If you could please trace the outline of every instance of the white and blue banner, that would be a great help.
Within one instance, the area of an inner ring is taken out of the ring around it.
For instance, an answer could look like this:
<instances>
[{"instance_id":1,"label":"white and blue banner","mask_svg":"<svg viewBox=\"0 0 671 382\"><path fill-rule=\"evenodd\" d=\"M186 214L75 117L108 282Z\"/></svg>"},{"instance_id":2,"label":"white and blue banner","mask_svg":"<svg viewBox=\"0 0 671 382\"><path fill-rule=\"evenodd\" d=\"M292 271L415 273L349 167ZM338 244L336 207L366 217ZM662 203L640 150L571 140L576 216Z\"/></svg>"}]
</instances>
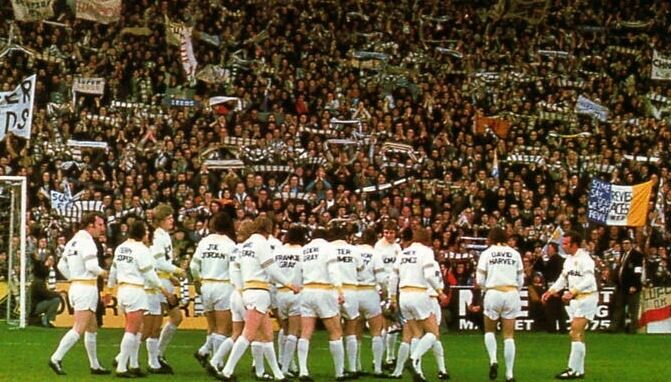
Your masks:
<instances>
[{"instance_id":1,"label":"white and blue banner","mask_svg":"<svg viewBox=\"0 0 671 382\"><path fill-rule=\"evenodd\" d=\"M583 114L590 115L594 117L603 122L607 122L610 111L607 108L581 95L580 95L577 101L575 108L575 112L579 114Z\"/></svg>"}]
</instances>

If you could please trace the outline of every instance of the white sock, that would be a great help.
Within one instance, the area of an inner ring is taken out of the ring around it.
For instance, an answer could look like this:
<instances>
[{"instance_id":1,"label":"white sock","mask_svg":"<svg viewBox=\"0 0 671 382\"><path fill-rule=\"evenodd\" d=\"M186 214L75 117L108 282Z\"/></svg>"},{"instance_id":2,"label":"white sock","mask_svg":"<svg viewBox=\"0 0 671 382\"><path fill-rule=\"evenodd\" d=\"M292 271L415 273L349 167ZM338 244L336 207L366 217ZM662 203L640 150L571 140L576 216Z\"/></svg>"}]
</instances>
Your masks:
<instances>
[{"instance_id":1,"label":"white sock","mask_svg":"<svg viewBox=\"0 0 671 382\"><path fill-rule=\"evenodd\" d=\"M125 332L120 345L120 352L117 361L117 365L116 372L127 372L127 364L129 360L130 356L133 351L136 337L134 333Z\"/></svg>"},{"instance_id":2,"label":"white sock","mask_svg":"<svg viewBox=\"0 0 671 382\"><path fill-rule=\"evenodd\" d=\"M206 337L205 343L198 349L198 354L202 356L210 354L210 349L212 345L212 341L213 333L212 334L208 334Z\"/></svg>"},{"instance_id":3,"label":"white sock","mask_svg":"<svg viewBox=\"0 0 671 382\"><path fill-rule=\"evenodd\" d=\"M577 342L578 354L576 357L577 359L577 367L576 371L581 374L584 374L584 366L586 355L586 346L584 342Z\"/></svg>"},{"instance_id":4,"label":"white sock","mask_svg":"<svg viewBox=\"0 0 671 382\"><path fill-rule=\"evenodd\" d=\"M569 355L568 366L570 369L577 372L579 366L578 362L580 361L578 359L580 350L579 349L580 345L578 344L581 342L574 341L572 342L571 343L571 350Z\"/></svg>"},{"instance_id":5,"label":"white sock","mask_svg":"<svg viewBox=\"0 0 671 382\"><path fill-rule=\"evenodd\" d=\"M349 335L345 337L346 351L347 355L348 371L352 372L356 372L357 342L356 335Z\"/></svg>"},{"instance_id":6,"label":"white sock","mask_svg":"<svg viewBox=\"0 0 671 382\"><path fill-rule=\"evenodd\" d=\"M377 375L382 372L382 365L383 345L384 347L382 336L377 336L372 338L372 349L373 355L374 371Z\"/></svg>"},{"instance_id":7,"label":"white sock","mask_svg":"<svg viewBox=\"0 0 671 382\"><path fill-rule=\"evenodd\" d=\"M419 340L416 346L411 355L411 359L415 362L421 361L423 355L430 349L431 349L433 345L436 341L436 336L432 333L425 333L423 337ZM419 366L421 371L421 364L420 366Z\"/></svg>"},{"instance_id":8,"label":"white sock","mask_svg":"<svg viewBox=\"0 0 671 382\"><path fill-rule=\"evenodd\" d=\"M506 379L513 379L513 371L515 358L516 348L514 340L515 339L509 338L504 340L504 355L506 367Z\"/></svg>"},{"instance_id":9,"label":"white sock","mask_svg":"<svg viewBox=\"0 0 671 382\"><path fill-rule=\"evenodd\" d=\"M242 357L249 346L249 341L245 337L241 335L237 339L234 344L229 357L222 372L226 377L230 377L233 373L234 369L241 357Z\"/></svg>"},{"instance_id":10,"label":"white sock","mask_svg":"<svg viewBox=\"0 0 671 382\"><path fill-rule=\"evenodd\" d=\"M331 353L334 362L335 370L335 374L336 378L344 375L344 347L341 339L337 340L329 341L329 349Z\"/></svg>"},{"instance_id":11,"label":"white sock","mask_svg":"<svg viewBox=\"0 0 671 382\"><path fill-rule=\"evenodd\" d=\"M277 356L279 360L283 360L284 345L286 338L285 334L283 329L280 329L277 336L278 346Z\"/></svg>"},{"instance_id":12,"label":"white sock","mask_svg":"<svg viewBox=\"0 0 671 382\"><path fill-rule=\"evenodd\" d=\"M490 332L486 332L484 336L484 340L487 352L488 352L489 357L490 361L490 365L496 363L497 363L497 346L496 339L494 333Z\"/></svg>"},{"instance_id":13,"label":"white sock","mask_svg":"<svg viewBox=\"0 0 671 382\"><path fill-rule=\"evenodd\" d=\"M280 380L285 378L282 372L279 367L276 355L274 348L274 342L264 342L263 345L263 354L269 365L274 375L275 379Z\"/></svg>"},{"instance_id":14,"label":"white sock","mask_svg":"<svg viewBox=\"0 0 671 382\"><path fill-rule=\"evenodd\" d=\"M357 339L357 345L356 364L356 369L357 371L361 371L362 370L361 359L362 340L358 338Z\"/></svg>"},{"instance_id":15,"label":"white sock","mask_svg":"<svg viewBox=\"0 0 671 382\"><path fill-rule=\"evenodd\" d=\"M393 361L395 357L395 345L398 337L398 333L388 333L385 339L386 361L389 362Z\"/></svg>"},{"instance_id":16,"label":"white sock","mask_svg":"<svg viewBox=\"0 0 671 382\"><path fill-rule=\"evenodd\" d=\"M432 349L438 368L440 373L447 373L446 369L444 355L444 350L443 345L441 341L438 340L434 342Z\"/></svg>"},{"instance_id":17,"label":"white sock","mask_svg":"<svg viewBox=\"0 0 671 382\"><path fill-rule=\"evenodd\" d=\"M171 341L178 327L173 324L170 320L164 327L161 332L158 343L159 353L160 356L163 356L168 345Z\"/></svg>"},{"instance_id":18,"label":"white sock","mask_svg":"<svg viewBox=\"0 0 671 382\"><path fill-rule=\"evenodd\" d=\"M233 338L227 337L222 343L219 347L214 353L210 360L210 365L218 370L220 365L223 361L224 357L226 357L232 348L234 344Z\"/></svg>"},{"instance_id":19,"label":"white sock","mask_svg":"<svg viewBox=\"0 0 671 382\"><path fill-rule=\"evenodd\" d=\"M139 368L139 349L141 344L142 334L138 332L135 336L133 343L133 348L129 358L130 365L129 363L130 368L135 369Z\"/></svg>"},{"instance_id":20,"label":"white sock","mask_svg":"<svg viewBox=\"0 0 671 382\"><path fill-rule=\"evenodd\" d=\"M161 366L158 360L159 351L158 350L158 344L159 340L156 338L147 338L145 342L148 355L148 364L150 368L155 369L159 369Z\"/></svg>"},{"instance_id":21,"label":"white sock","mask_svg":"<svg viewBox=\"0 0 671 382\"><path fill-rule=\"evenodd\" d=\"M309 345L310 341L304 338L300 338L297 343L298 360L299 366L299 376L305 376L309 375L307 364L307 358L309 350Z\"/></svg>"},{"instance_id":22,"label":"white sock","mask_svg":"<svg viewBox=\"0 0 671 382\"><path fill-rule=\"evenodd\" d=\"M251 352L254 363L255 373L257 377L262 377L265 371L264 368L264 360L263 362L264 352L263 343L254 340L251 344Z\"/></svg>"},{"instance_id":23,"label":"white sock","mask_svg":"<svg viewBox=\"0 0 671 382\"><path fill-rule=\"evenodd\" d=\"M208 352L210 354L214 354L218 349L221 345L227 338L225 335L217 333L213 333L211 336L210 341L210 348Z\"/></svg>"},{"instance_id":24,"label":"white sock","mask_svg":"<svg viewBox=\"0 0 671 382\"><path fill-rule=\"evenodd\" d=\"M98 360L97 355L97 333L89 332L85 332L85 347L91 368L96 369L100 369L101 367Z\"/></svg>"},{"instance_id":25,"label":"white sock","mask_svg":"<svg viewBox=\"0 0 671 382\"><path fill-rule=\"evenodd\" d=\"M412 338L410 344L410 354L412 354L416 348L417 345L419 340L418 338Z\"/></svg>"},{"instance_id":26,"label":"white sock","mask_svg":"<svg viewBox=\"0 0 671 382\"><path fill-rule=\"evenodd\" d=\"M80 336L74 329L71 329L63 336L56 350L51 357L51 361L59 362L63 359L65 355L76 343L79 340Z\"/></svg>"},{"instance_id":27,"label":"white sock","mask_svg":"<svg viewBox=\"0 0 671 382\"><path fill-rule=\"evenodd\" d=\"M398 356L397 356L395 369L392 375L395 376L401 376L402 372L409 355L410 351L410 344L402 341L398 349Z\"/></svg>"},{"instance_id":28,"label":"white sock","mask_svg":"<svg viewBox=\"0 0 671 382\"><path fill-rule=\"evenodd\" d=\"M281 360L282 368L282 372L285 373L289 370L296 348L298 339L293 335L289 335L285 337L283 354L283 358Z\"/></svg>"}]
</instances>

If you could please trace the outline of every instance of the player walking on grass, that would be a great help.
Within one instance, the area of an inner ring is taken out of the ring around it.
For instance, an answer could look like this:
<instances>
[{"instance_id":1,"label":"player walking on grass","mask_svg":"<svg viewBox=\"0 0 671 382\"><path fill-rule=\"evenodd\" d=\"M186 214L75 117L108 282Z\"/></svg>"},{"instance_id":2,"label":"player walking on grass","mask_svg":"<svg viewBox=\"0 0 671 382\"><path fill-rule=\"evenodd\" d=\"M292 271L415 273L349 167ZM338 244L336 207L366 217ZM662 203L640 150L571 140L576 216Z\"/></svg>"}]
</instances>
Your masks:
<instances>
[{"instance_id":1,"label":"player walking on grass","mask_svg":"<svg viewBox=\"0 0 671 382\"><path fill-rule=\"evenodd\" d=\"M173 250L172 241L169 233L174 227L173 208L166 204L159 204L154 210L154 220L156 224L156 228L154 232L151 252L155 260L155 267L164 287L170 294L174 294L175 288L175 284L179 285L177 278L185 276L185 271L173 264ZM172 373L172 369L165 359L165 352L183 318L180 310L178 304L169 304L166 298L162 295L158 295L161 303L162 311L167 313L169 320L162 330L156 344L151 340L152 351L157 351L160 367ZM149 351L149 341L147 345Z\"/></svg>"},{"instance_id":2,"label":"player walking on grass","mask_svg":"<svg viewBox=\"0 0 671 382\"><path fill-rule=\"evenodd\" d=\"M231 334L231 322L230 299L233 287L230 281L229 266L230 256L236 245L232 238L235 238L233 220L225 212L218 212L212 217L210 225L213 233L205 237L199 242L190 264L190 271L194 281L200 290L203 301L203 309L208 325L208 334L205 344L193 354L204 368L208 363L207 354L214 354L219 347Z\"/></svg>"},{"instance_id":3,"label":"player walking on grass","mask_svg":"<svg viewBox=\"0 0 671 382\"><path fill-rule=\"evenodd\" d=\"M484 341L490 359L489 376L491 380L496 379L498 371L497 354L497 345L495 335L497 324L501 320L504 341L504 355L506 367L506 382L514 382L513 372L516 349L514 339L514 334L516 318L521 309L521 302L519 291L523 286L524 282L523 264L519 252L507 245L507 239L504 230L499 227L493 227L490 231L488 237L489 247L481 253L477 267L477 282L484 294L484 326L485 330Z\"/></svg>"},{"instance_id":4,"label":"player walking on grass","mask_svg":"<svg viewBox=\"0 0 671 382\"><path fill-rule=\"evenodd\" d=\"M110 288L118 285L117 297L119 309L125 314L125 331L120 346L120 352L117 358L116 377L131 378L144 376L139 367L138 356L141 339L140 329L142 325L144 313L148 308L147 294L143 288L147 287L160 290L165 297L170 300L175 298L162 285L154 269L153 262L149 249L144 243L148 241L145 223L141 221L134 221L129 228L129 239L116 248L108 282Z\"/></svg>"},{"instance_id":5,"label":"player walking on grass","mask_svg":"<svg viewBox=\"0 0 671 382\"><path fill-rule=\"evenodd\" d=\"M597 286L594 274L595 265L588 252L580 247L582 242L582 236L573 230L564 234L562 245L565 251L569 255L565 260L562 273L555 283L542 295L542 301L546 302L550 297L567 288L562 295L562 300L569 304L567 309L571 322L570 336L571 340L571 349L568 361L568 369L556 375L556 379L581 379L585 377L584 363L586 354L585 333L587 325L595 316L598 302Z\"/></svg>"},{"instance_id":6,"label":"player walking on grass","mask_svg":"<svg viewBox=\"0 0 671 382\"><path fill-rule=\"evenodd\" d=\"M254 222L254 233L243 243L235 261L231 266L231 272L240 272L244 283L242 297L246 309L245 316L245 326L242 333L237 339L232 349L231 354L219 376L221 380L228 381L235 380L233 373L237 364L249 345L256 338L258 329L262 331L266 337L271 339L271 342L264 343L264 354L269 360L270 366L276 379L284 381L284 377L278 365L272 341L272 325L269 317L270 301L270 283L276 281L289 288L296 294L299 290L279 270L271 253L267 238L270 233L268 229L269 221L268 217L258 217Z\"/></svg>"},{"instance_id":7,"label":"player walking on grass","mask_svg":"<svg viewBox=\"0 0 671 382\"><path fill-rule=\"evenodd\" d=\"M384 269L386 276L387 284L389 275L393 272L393 266L395 259L399 256L402 251L401 247L396 241L397 227L395 222L390 220L384 223L383 230L383 237L377 241L374 247L375 250L381 253ZM386 356L385 357L385 368L392 369L396 363L396 344L399 332L399 323L395 320L383 317L384 321L382 334Z\"/></svg>"},{"instance_id":8,"label":"player walking on grass","mask_svg":"<svg viewBox=\"0 0 671 382\"><path fill-rule=\"evenodd\" d=\"M414 382L427 381L422 372L420 362L422 357L434 344L438 340L439 334L438 326L428 292L429 288L434 289L440 298L444 298L442 283L438 283L434 275L434 254L432 249L427 245L430 240L430 234L424 228L413 229L413 243L403 251L401 255L396 259L390 279L390 292L399 288L399 296L398 301L403 317L407 320L406 324L415 332L420 332L422 336L410 355ZM395 295L391 294L392 305L396 305Z\"/></svg>"},{"instance_id":9,"label":"player walking on grass","mask_svg":"<svg viewBox=\"0 0 671 382\"><path fill-rule=\"evenodd\" d=\"M81 223L82 229L78 231L66 245L61 259L58 264L58 269L71 283L68 295L71 305L75 308L73 328L66 333L61 340L57 349L51 356L48 365L56 374L65 375L61 362L68 351L73 347L85 331L85 347L89 359L91 374L110 374L109 370L103 368L100 364L97 357L97 323L95 313L97 308L99 296L97 285L97 276L106 277L108 272L98 266L97 247L94 240L105 233L105 225L103 217L100 213L90 213L83 216Z\"/></svg>"}]
</instances>

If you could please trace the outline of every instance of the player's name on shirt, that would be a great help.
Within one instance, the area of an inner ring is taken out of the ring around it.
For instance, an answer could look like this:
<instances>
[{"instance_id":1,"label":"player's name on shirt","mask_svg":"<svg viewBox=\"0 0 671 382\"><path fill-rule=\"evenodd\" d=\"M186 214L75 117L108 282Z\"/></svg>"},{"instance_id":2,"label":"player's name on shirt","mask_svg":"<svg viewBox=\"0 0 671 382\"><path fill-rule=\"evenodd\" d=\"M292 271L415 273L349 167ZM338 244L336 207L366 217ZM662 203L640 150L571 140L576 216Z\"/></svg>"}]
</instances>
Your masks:
<instances>
[{"instance_id":1,"label":"player's name on shirt","mask_svg":"<svg viewBox=\"0 0 671 382\"><path fill-rule=\"evenodd\" d=\"M507 252L492 252L490 256L489 263L489 264L493 265L497 264L512 265L516 265L516 261L513 257L513 253Z\"/></svg>"},{"instance_id":2,"label":"player's name on shirt","mask_svg":"<svg viewBox=\"0 0 671 382\"><path fill-rule=\"evenodd\" d=\"M416 264L417 262L417 254L415 250L404 250L403 255L400 260L401 260L400 265L406 264Z\"/></svg>"},{"instance_id":3,"label":"player's name on shirt","mask_svg":"<svg viewBox=\"0 0 671 382\"><path fill-rule=\"evenodd\" d=\"M567 272L567 276L570 276L581 277L584 275L580 271L572 269Z\"/></svg>"},{"instance_id":4,"label":"player's name on shirt","mask_svg":"<svg viewBox=\"0 0 671 382\"><path fill-rule=\"evenodd\" d=\"M202 252L202 258L205 259L211 258L212 259L226 259L227 255L228 254L220 252L219 246L218 244L210 243L212 244L208 244L207 248Z\"/></svg>"},{"instance_id":5,"label":"player's name on shirt","mask_svg":"<svg viewBox=\"0 0 671 382\"><path fill-rule=\"evenodd\" d=\"M300 255L294 254L277 254L279 255L275 255L275 260L279 267L282 268L294 268L297 262L300 261L299 256Z\"/></svg>"},{"instance_id":6,"label":"player's name on shirt","mask_svg":"<svg viewBox=\"0 0 671 382\"><path fill-rule=\"evenodd\" d=\"M354 262L354 258L351 254L351 250L347 248L337 248L337 261L340 263L350 263Z\"/></svg>"},{"instance_id":7,"label":"player's name on shirt","mask_svg":"<svg viewBox=\"0 0 671 382\"><path fill-rule=\"evenodd\" d=\"M304 258L303 256L303 261L314 261L318 259L319 252L320 252L319 248L315 247L304 248L303 252Z\"/></svg>"},{"instance_id":8,"label":"player's name on shirt","mask_svg":"<svg viewBox=\"0 0 671 382\"><path fill-rule=\"evenodd\" d=\"M371 252L365 252L361 251L360 254L362 261L366 268L371 261L373 256L373 253Z\"/></svg>"},{"instance_id":9,"label":"player's name on shirt","mask_svg":"<svg viewBox=\"0 0 671 382\"><path fill-rule=\"evenodd\" d=\"M116 262L120 262L131 263L133 262L135 258L132 254L132 249L128 247L121 246L117 249L117 253L115 259Z\"/></svg>"}]
</instances>

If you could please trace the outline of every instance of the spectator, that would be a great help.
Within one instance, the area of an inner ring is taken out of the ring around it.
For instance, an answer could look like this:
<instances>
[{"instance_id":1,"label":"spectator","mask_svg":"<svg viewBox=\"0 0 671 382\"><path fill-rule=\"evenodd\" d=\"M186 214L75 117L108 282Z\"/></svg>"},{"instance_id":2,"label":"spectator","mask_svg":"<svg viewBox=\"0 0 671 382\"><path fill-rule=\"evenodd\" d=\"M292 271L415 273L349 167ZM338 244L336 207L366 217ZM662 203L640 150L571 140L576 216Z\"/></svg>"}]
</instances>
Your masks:
<instances>
[{"instance_id":1,"label":"spectator","mask_svg":"<svg viewBox=\"0 0 671 382\"><path fill-rule=\"evenodd\" d=\"M54 327L52 323L55 319L61 301L60 294L48 288L49 269L54 267L54 259L52 255L43 261L35 260L33 270L33 279L31 283L31 307L29 321L42 326L52 328Z\"/></svg>"}]
</instances>

